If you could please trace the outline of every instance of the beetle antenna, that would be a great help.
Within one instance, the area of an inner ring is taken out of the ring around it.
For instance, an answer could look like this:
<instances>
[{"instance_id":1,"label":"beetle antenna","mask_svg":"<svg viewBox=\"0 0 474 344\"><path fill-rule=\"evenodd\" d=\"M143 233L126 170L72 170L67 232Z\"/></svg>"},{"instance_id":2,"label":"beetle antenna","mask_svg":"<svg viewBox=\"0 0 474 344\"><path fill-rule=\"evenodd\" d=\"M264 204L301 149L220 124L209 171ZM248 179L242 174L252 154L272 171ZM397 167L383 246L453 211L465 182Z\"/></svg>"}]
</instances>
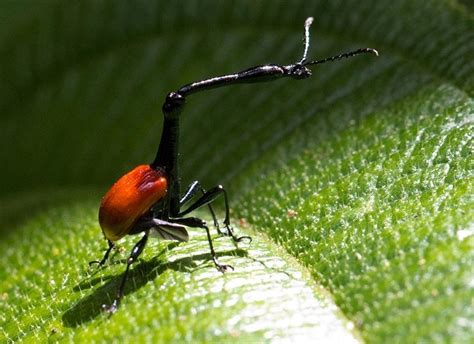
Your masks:
<instances>
[{"instance_id":1,"label":"beetle antenna","mask_svg":"<svg viewBox=\"0 0 474 344\"><path fill-rule=\"evenodd\" d=\"M371 53L377 56L379 55L377 50L372 48L361 48L354 51L349 52L334 56L325 58L320 60L311 61L306 63L303 63L303 65L314 65L337 60L345 58L353 57L354 56L365 53Z\"/></svg>"},{"instance_id":2,"label":"beetle antenna","mask_svg":"<svg viewBox=\"0 0 474 344\"><path fill-rule=\"evenodd\" d=\"M296 64L304 64L305 60L306 62L307 55L309 48L309 42L310 34L309 30L311 25L312 25L314 19L313 17L309 17L305 20L304 29L305 27L304 44L304 51L302 59Z\"/></svg>"}]
</instances>

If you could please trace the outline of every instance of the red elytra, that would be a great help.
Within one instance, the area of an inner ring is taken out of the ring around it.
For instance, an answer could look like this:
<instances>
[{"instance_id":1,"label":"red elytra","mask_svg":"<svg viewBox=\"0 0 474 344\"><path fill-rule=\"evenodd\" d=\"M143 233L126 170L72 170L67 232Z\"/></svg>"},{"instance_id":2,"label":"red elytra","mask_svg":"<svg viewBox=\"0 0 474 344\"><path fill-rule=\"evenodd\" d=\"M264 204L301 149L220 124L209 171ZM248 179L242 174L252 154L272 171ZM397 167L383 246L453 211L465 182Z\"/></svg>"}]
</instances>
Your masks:
<instances>
[{"instance_id":1,"label":"red elytra","mask_svg":"<svg viewBox=\"0 0 474 344\"><path fill-rule=\"evenodd\" d=\"M106 238L112 241L117 241L129 233L136 221L158 201L166 195L167 191L167 179L165 174L161 169L156 170L147 165L139 165L116 181L102 199L99 211L99 223Z\"/></svg>"}]
</instances>

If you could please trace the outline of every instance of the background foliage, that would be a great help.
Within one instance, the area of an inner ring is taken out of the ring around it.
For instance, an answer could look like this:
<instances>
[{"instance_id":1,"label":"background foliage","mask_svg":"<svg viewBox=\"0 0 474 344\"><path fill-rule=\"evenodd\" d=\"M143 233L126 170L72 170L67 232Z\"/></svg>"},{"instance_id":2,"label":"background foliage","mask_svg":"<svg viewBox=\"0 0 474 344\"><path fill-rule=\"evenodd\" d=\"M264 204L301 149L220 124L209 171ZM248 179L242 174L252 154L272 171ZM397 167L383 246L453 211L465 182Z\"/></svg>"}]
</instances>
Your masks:
<instances>
[{"instance_id":1,"label":"background foliage","mask_svg":"<svg viewBox=\"0 0 474 344\"><path fill-rule=\"evenodd\" d=\"M448 0L419 1L284 1L234 2L188 1L171 5L161 1L74 1L2 1L0 12L0 150L2 158L0 208L2 241L0 334L11 340L65 339L102 340L113 338L195 341L268 340L335 335L350 341L360 337L369 342L427 340L465 342L472 340L473 192L472 126L474 78L474 38L472 5ZM225 239L218 239L222 259L236 265L236 272L222 277L208 264L203 234L195 233L191 244L175 247L153 242L136 268L123 309L110 320L99 313L100 305L114 294L131 241L127 241L110 267L86 278L85 263L99 255L103 244L95 216L101 193L122 173L153 156L161 131L161 104L166 93L190 81L263 63L291 63L301 56L302 21L309 15L315 16L310 56L326 56L362 46L376 47L382 54L377 60L368 56L316 68L312 79L222 89L190 97L182 122L181 159L184 183L199 178L205 185L226 184L232 196L233 217L243 230L258 232L253 246L236 248ZM332 299L350 323L335 314ZM313 282L323 285L331 296L320 290ZM282 246L296 261L277 247Z\"/></svg>"}]
</instances>

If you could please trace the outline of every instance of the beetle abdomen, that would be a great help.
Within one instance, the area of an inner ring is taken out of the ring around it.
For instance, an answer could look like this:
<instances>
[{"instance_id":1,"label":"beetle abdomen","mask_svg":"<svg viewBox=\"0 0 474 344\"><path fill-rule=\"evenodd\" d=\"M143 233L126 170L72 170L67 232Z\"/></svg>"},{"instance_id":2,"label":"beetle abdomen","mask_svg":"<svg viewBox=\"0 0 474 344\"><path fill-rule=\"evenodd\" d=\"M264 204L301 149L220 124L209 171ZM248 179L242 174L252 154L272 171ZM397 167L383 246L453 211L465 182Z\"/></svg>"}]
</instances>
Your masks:
<instances>
[{"instance_id":1,"label":"beetle abdomen","mask_svg":"<svg viewBox=\"0 0 474 344\"><path fill-rule=\"evenodd\" d=\"M140 165L135 168L120 178L103 197L99 211L99 223L106 238L112 241L116 241L129 233L135 222L157 202L167 194L167 180L163 171L153 169L148 165Z\"/></svg>"}]
</instances>

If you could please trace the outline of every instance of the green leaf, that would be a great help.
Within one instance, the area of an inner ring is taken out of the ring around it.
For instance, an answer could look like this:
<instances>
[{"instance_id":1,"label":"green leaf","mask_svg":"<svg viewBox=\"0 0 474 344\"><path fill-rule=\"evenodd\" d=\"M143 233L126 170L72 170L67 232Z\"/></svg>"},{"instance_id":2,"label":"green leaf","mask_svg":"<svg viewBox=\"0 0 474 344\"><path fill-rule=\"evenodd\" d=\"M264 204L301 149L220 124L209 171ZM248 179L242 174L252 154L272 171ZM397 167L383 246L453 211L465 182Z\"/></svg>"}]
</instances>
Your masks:
<instances>
[{"instance_id":1,"label":"green leaf","mask_svg":"<svg viewBox=\"0 0 474 344\"><path fill-rule=\"evenodd\" d=\"M0 249L5 253L0 266L0 325L6 340L143 341L264 341L315 338L357 340L360 336L367 342L473 341L472 287L474 202L473 185L474 36L472 6L452 0L306 1L250 1L240 2L189 1L175 4L159 1L2 2L0 9L5 24L0 30L0 141L2 164L0 183ZM222 182L229 188L234 222L256 238L251 246L234 247L226 238L215 239L222 260L234 265L237 271L222 276L211 266L204 234L193 230L191 242L177 246L154 242L145 251L142 262L134 267L122 308L110 319L100 313L101 304L112 299L134 238L127 239L111 265L87 278L87 261L99 258L104 245L95 216L101 193L125 171L152 158L161 133L161 103L166 93L188 82L269 62L287 64L300 58L303 20L315 16L310 57L326 56L366 45L378 49L381 57L363 56L314 68L312 79L230 87L189 97L182 121L181 164L184 184L199 178L208 187ZM349 322L336 313L332 298ZM282 246L295 260L277 247Z\"/></svg>"},{"instance_id":2,"label":"green leaf","mask_svg":"<svg viewBox=\"0 0 474 344\"><path fill-rule=\"evenodd\" d=\"M250 247L235 247L228 238L214 239L220 262L234 265L237 270L223 275L215 269L211 262L205 232L192 230L190 243L181 244L152 240L141 257L141 262L132 269L124 300L119 311L110 318L101 311L103 304L111 303L121 279L126 257L136 238L132 237L121 244L111 263L102 270L87 270L87 260L100 258L105 242L98 240L98 233L95 202L84 200L71 191L70 196L76 199L75 204L51 209L33 217L17 230L22 235L9 237L1 246L6 254L4 258L8 263L2 274L2 328L6 339L13 342L23 341L70 340L84 342L112 340L118 338L125 340L162 342L179 341L206 342L235 342L282 338L302 338L307 337L355 342L355 338L348 330L350 324L340 319L336 308L327 304L328 296L309 280L307 273L283 252L256 234Z\"/></svg>"}]
</instances>

